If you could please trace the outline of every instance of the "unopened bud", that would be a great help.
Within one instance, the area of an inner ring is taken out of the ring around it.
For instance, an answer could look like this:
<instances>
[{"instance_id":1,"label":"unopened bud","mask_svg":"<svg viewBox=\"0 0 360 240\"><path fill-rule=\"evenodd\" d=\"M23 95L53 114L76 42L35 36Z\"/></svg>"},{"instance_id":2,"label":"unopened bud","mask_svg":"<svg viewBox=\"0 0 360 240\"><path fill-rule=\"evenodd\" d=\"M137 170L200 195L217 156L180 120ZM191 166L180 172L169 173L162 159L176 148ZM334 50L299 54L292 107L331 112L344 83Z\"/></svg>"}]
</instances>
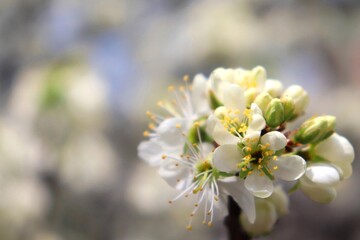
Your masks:
<instances>
[{"instance_id":1,"label":"unopened bud","mask_svg":"<svg viewBox=\"0 0 360 240\"><path fill-rule=\"evenodd\" d=\"M268 105L271 101L273 99L269 93L265 92L261 93L255 98L254 103L256 103L262 111L264 114L266 110Z\"/></svg>"},{"instance_id":2,"label":"unopened bud","mask_svg":"<svg viewBox=\"0 0 360 240\"><path fill-rule=\"evenodd\" d=\"M256 66L256 67L252 69L252 73L255 81L258 82L264 82L266 79L266 71L264 67L260 66Z\"/></svg>"},{"instance_id":3,"label":"unopened bud","mask_svg":"<svg viewBox=\"0 0 360 240\"><path fill-rule=\"evenodd\" d=\"M309 101L308 94L303 88L297 85L293 85L286 89L284 93L283 92L283 97L287 97L291 98L294 102L294 108L295 106L294 113L297 117L298 116L302 114L307 106Z\"/></svg>"},{"instance_id":4,"label":"unopened bud","mask_svg":"<svg viewBox=\"0 0 360 240\"><path fill-rule=\"evenodd\" d=\"M282 123L284 122L284 108L280 100L281 99L276 98L274 99L272 99L268 106L266 111L265 114L265 118L267 125L273 128L278 126Z\"/></svg>"},{"instance_id":5,"label":"unopened bud","mask_svg":"<svg viewBox=\"0 0 360 240\"><path fill-rule=\"evenodd\" d=\"M247 104L247 106L251 106L251 103L253 103L255 99L257 94L257 90L255 88L251 88L245 91L246 106Z\"/></svg>"},{"instance_id":6,"label":"unopened bud","mask_svg":"<svg viewBox=\"0 0 360 240\"><path fill-rule=\"evenodd\" d=\"M335 127L336 118L332 116L319 116L321 117L312 118L303 123L295 135L295 141L305 144L312 143L316 143L324 140L330 136L334 131Z\"/></svg>"},{"instance_id":7,"label":"unopened bud","mask_svg":"<svg viewBox=\"0 0 360 240\"><path fill-rule=\"evenodd\" d=\"M283 86L281 82L277 80L268 79L265 83L265 91L269 93L272 97L280 97L283 90Z\"/></svg>"},{"instance_id":8,"label":"unopened bud","mask_svg":"<svg viewBox=\"0 0 360 240\"><path fill-rule=\"evenodd\" d=\"M284 121L287 121L293 119L294 115L295 116L294 112L295 110L295 106L294 102L291 98L287 97L284 97L280 99L280 100L284 108Z\"/></svg>"}]
</instances>

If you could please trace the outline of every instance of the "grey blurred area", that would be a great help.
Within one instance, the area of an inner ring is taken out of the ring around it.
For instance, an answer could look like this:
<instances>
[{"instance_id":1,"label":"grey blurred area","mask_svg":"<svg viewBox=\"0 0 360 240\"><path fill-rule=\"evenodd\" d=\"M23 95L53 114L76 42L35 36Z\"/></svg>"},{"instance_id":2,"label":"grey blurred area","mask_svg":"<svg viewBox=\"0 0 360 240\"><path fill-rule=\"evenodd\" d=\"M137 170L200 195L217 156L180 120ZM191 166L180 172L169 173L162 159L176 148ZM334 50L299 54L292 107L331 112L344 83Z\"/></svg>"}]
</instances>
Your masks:
<instances>
[{"instance_id":1,"label":"grey blurred area","mask_svg":"<svg viewBox=\"0 0 360 240\"><path fill-rule=\"evenodd\" d=\"M215 67L239 67L250 68L262 64L268 71L268 77L283 80L284 85L300 84L309 92L311 101L306 118L318 114L331 114L337 117L337 130L352 142L356 155L353 176L339 185L337 199L327 206L314 203L299 192L291 195L290 214L280 219L272 233L259 239L360 240L360 189L357 184L360 180L360 166L357 154L360 144L360 114L358 106L360 102L360 2L356 0L268 0L221 1L139 0L135 1L125 0L1 0L0 5L0 240L113 240L226 239L226 231L220 219L212 228L195 223L192 233L185 230L191 205L184 200L170 206L166 202L177 194L161 180L154 169L141 162L137 155L137 144L143 139L142 132L147 127L146 110L156 111L156 101L165 97L168 84L179 84L183 75L201 73L208 76Z\"/></svg>"}]
</instances>

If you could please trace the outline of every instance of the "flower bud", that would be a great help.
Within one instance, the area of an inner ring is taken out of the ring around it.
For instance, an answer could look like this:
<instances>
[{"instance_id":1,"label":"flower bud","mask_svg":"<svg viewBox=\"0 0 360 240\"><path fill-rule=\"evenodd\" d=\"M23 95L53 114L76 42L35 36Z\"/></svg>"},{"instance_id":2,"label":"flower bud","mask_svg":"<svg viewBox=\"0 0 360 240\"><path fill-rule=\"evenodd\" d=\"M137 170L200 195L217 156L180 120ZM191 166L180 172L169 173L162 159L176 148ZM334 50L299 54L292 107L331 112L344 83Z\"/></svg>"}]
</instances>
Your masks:
<instances>
[{"instance_id":1,"label":"flower bud","mask_svg":"<svg viewBox=\"0 0 360 240\"><path fill-rule=\"evenodd\" d=\"M252 105L250 104L253 103L255 99L257 94L257 90L255 88L251 88L247 90L246 90L244 94L245 94L246 104L248 106Z\"/></svg>"},{"instance_id":2,"label":"flower bud","mask_svg":"<svg viewBox=\"0 0 360 240\"><path fill-rule=\"evenodd\" d=\"M332 116L322 116L318 117L312 118L302 124L299 129L295 135L295 141L305 144L312 143L316 143L324 140L330 136L334 131L336 118Z\"/></svg>"},{"instance_id":3,"label":"flower bud","mask_svg":"<svg viewBox=\"0 0 360 240\"><path fill-rule=\"evenodd\" d=\"M287 97L282 97L280 100L284 108L284 121L287 121L292 119L295 115L294 116L295 106L294 102L291 98Z\"/></svg>"},{"instance_id":4,"label":"flower bud","mask_svg":"<svg viewBox=\"0 0 360 240\"><path fill-rule=\"evenodd\" d=\"M254 78L256 82L265 82L266 78L266 71L264 67L260 66L256 66L256 67L252 69L252 73Z\"/></svg>"},{"instance_id":5,"label":"flower bud","mask_svg":"<svg viewBox=\"0 0 360 240\"><path fill-rule=\"evenodd\" d=\"M255 98L254 103L256 103L262 111L264 114L266 110L268 105L271 101L273 99L269 93L265 92L261 93Z\"/></svg>"},{"instance_id":6,"label":"flower bud","mask_svg":"<svg viewBox=\"0 0 360 240\"><path fill-rule=\"evenodd\" d=\"M333 200L334 200L337 194L337 193L334 187L328 186L323 186L315 184L305 177L304 177L300 179L300 188L303 193L312 200L316 202L324 204L329 203Z\"/></svg>"},{"instance_id":7,"label":"flower bud","mask_svg":"<svg viewBox=\"0 0 360 240\"><path fill-rule=\"evenodd\" d=\"M255 221L252 225L249 221L246 215L245 215L243 211L240 216L240 220L242 225L247 233L254 237L263 235L269 233L273 228L276 222L277 218L276 209L274 205L269 201L266 199L256 199L256 216Z\"/></svg>"},{"instance_id":8,"label":"flower bud","mask_svg":"<svg viewBox=\"0 0 360 240\"><path fill-rule=\"evenodd\" d=\"M275 187L273 193L268 199L275 207L278 218L279 217L283 216L289 213L289 198L287 194L284 190L281 185L279 185Z\"/></svg>"},{"instance_id":9,"label":"flower bud","mask_svg":"<svg viewBox=\"0 0 360 240\"><path fill-rule=\"evenodd\" d=\"M281 99L276 98L274 99L272 99L270 103L268 105L267 109L265 113L265 118L267 125L273 128L278 126L282 123L284 122L284 108L280 100Z\"/></svg>"},{"instance_id":10,"label":"flower bud","mask_svg":"<svg viewBox=\"0 0 360 240\"><path fill-rule=\"evenodd\" d=\"M309 101L308 94L303 88L297 85L293 85L286 89L284 93L283 92L283 97L288 97L292 99L293 99L294 103L295 111L294 109L294 114L297 116L301 115L304 111L307 106Z\"/></svg>"},{"instance_id":11,"label":"flower bud","mask_svg":"<svg viewBox=\"0 0 360 240\"><path fill-rule=\"evenodd\" d=\"M283 90L283 86L281 82L277 80L268 79L265 83L265 91L269 93L272 97L277 97L281 96L281 94Z\"/></svg>"}]
</instances>

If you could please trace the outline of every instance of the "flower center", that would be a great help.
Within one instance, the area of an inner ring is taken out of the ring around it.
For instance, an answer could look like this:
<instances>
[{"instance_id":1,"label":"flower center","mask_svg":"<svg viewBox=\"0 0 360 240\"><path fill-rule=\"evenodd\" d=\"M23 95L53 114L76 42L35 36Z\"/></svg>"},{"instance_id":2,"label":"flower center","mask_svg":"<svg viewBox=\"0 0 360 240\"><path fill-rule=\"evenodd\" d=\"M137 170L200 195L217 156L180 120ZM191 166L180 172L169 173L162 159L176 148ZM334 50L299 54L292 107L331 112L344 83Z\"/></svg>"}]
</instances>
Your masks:
<instances>
[{"instance_id":1,"label":"flower center","mask_svg":"<svg viewBox=\"0 0 360 240\"><path fill-rule=\"evenodd\" d=\"M245 109L243 113L242 113L238 110L226 109L223 113L219 114L219 117L221 122L225 129L226 129L231 133L239 137L243 137L247 131L249 122L252 120L252 110L250 109Z\"/></svg>"},{"instance_id":2,"label":"flower center","mask_svg":"<svg viewBox=\"0 0 360 240\"><path fill-rule=\"evenodd\" d=\"M277 161L277 157L274 151L269 148L271 144L257 144L256 147L245 146L242 149L244 156L241 163L238 164L238 168L241 170L239 174L241 178L245 178L253 173L253 171L260 171L260 176L266 176L273 180L273 172L279 168L273 161ZM249 140L248 143L249 145Z\"/></svg>"}]
</instances>

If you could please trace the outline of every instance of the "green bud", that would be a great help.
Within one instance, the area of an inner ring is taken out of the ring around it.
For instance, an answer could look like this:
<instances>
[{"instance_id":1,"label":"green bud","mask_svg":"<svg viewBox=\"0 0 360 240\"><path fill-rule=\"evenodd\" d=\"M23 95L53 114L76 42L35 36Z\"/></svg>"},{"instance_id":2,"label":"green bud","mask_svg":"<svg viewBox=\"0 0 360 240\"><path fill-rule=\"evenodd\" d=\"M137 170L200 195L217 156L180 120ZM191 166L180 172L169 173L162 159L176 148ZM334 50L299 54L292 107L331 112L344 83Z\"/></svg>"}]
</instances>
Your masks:
<instances>
[{"instance_id":1,"label":"green bud","mask_svg":"<svg viewBox=\"0 0 360 240\"><path fill-rule=\"evenodd\" d=\"M292 119L295 114L294 115L295 107L294 102L291 98L287 97L284 97L280 99L280 100L284 108L284 121L287 121Z\"/></svg>"},{"instance_id":2,"label":"green bud","mask_svg":"<svg viewBox=\"0 0 360 240\"><path fill-rule=\"evenodd\" d=\"M267 125L273 128L277 127L278 126L282 123L284 122L284 108L280 100L281 99L276 98L274 99L272 99L270 103L268 105L267 109L265 113L265 118Z\"/></svg>"},{"instance_id":3,"label":"green bud","mask_svg":"<svg viewBox=\"0 0 360 240\"><path fill-rule=\"evenodd\" d=\"M334 133L336 118L332 116L321 116L319 117L311 118L302 124L299 129L295 135L295 141L305 144L312 143L317 143L324 140Z\"/></svg>"},{"instance_id":4,"label":"green bud","mask_svg":"<svg viewBox=\"0 0 360 240\"><path fill-rule=\"evenodd\" d=\"M221 101L220 101L212 90L210 90L209 93L210 101L210 105L213 110L214 110L219 107L224 105L222 103Z\"/></svg>"},{"instance_id":5,"label":"green bud","mask_svg":"<svg viewBox=\"0 0 360 240\"><path fill-rule=\"evenodd\" d=\"M268 105L271 101L273 99L269 93L265 92L261 93L255 98L254 103L256 103L262 111L263 113L264 114L266 110Z\"/></svg>"}]
</instances>

